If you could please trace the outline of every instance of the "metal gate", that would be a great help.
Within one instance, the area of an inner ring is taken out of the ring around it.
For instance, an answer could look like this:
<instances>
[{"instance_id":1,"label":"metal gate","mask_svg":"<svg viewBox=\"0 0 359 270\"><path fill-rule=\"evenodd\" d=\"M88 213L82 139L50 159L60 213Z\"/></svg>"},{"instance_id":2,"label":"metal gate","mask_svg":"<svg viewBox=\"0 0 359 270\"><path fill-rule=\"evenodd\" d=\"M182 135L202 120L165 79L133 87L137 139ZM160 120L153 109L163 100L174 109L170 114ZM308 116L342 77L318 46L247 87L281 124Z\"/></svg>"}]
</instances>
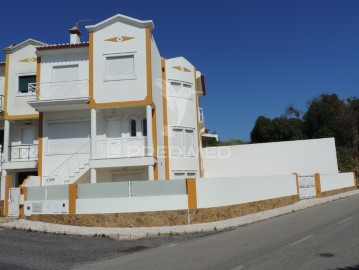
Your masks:
<instances>
[{"instance_id":1,"label":"metal gate","mask_svg":"<svg viewBox=\"0 0 359 270\"><path fill-rule=\"evenodd\" d=\"M298 181L299 189L300 199L306 199L315 198L316 196L316 192L315 177L312 175L308 176L300 176L298 177Z\"/></svg>"},{"instance_id":2,"label":"metal gate","mask_svg":"<svg viewBox=\"0 0 359 270\"><path fill-rule=\"evenodd\" d=\"M9 192L8 211L8 216L15 217L19 217L19 204L20 188L10 188Z\"/></svg>"}]
</instances>

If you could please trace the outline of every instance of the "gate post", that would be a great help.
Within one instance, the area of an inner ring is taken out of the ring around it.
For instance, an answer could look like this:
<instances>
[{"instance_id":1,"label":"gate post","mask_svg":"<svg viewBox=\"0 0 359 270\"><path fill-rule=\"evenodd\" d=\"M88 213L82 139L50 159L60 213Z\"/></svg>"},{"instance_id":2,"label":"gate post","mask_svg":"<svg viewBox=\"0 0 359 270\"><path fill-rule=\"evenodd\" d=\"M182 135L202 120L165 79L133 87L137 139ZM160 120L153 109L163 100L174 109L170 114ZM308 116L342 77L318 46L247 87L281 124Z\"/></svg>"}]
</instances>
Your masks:
<instances>
[{"instance_id":1,"label":"gate post","mask_svg":"<svg viewBox=\"0 0 359 270\"><path fill-rule=\"evenodd\" d=\"M320 179L320 175L321 174L317 173L314 175L315 179L316 193L316 197L319 198L321 197L321 186Z\"/></svg>"},{"instance_id":2,"label":"gate post","mask_svg":"<svg viewBox=\"0 0 359 270\"><path fill-rule=\"evenodd\" d=\"M76 208L77 190L77 185L75 184L70 184L68 185L69 189L68 198L69 202L68 211L69 211L69 215L75 215L76 213Z\"/></svg>"},{"instance_id":3,"label":"gate post","mask_svg":"<svg viewBox=\"0 0 359 270\"><path fill-rule=\"evenodd\" d=\"M298 174L299 173L293 173L294 176L295 174L296 180L297 194L300 199L299 183Z\"/></svg>"},{"instance_id":4,"label":"gate post","mask_svg":"<svg viewBox=\"0 0 359 270\"><path fill-rule=\"evenodd\" d=\"M8 217L9 200L9 192L12 185L12 177L10 176L6 176L5 181L5 193L4 210L4 216L7 217Z\"/></svg>"}]
</instances>

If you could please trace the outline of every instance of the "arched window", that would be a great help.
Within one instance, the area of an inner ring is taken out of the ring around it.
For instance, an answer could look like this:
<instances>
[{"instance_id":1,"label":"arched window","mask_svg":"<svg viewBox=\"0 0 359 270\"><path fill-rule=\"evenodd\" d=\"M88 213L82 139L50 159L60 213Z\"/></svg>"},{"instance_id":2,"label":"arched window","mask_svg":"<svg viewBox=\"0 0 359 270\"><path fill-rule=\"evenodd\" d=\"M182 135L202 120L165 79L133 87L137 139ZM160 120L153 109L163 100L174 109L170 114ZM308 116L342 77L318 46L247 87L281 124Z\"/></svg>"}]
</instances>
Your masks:
<instances>
[{"instance_id":1,"label":"arched window","mask_svg":"<svg viewBox=\"0 0 359 270\"><path fill-rule=\"evenodd\" d=\"M136 137L137 135L136 122L137 121L133 119L131 120L130 121L130 136L132 137Z\"/></svg>"},{"instance_id":2,"label":"arched window","mask_svg":"<svg viewBox=\"0 0 359 270\"><path fill-rule=\"evenodd\" d=\"M142 120L142 136L146 137L147 135L147 119L145 118L143 119Z\"/></svg>"}]
</instances>

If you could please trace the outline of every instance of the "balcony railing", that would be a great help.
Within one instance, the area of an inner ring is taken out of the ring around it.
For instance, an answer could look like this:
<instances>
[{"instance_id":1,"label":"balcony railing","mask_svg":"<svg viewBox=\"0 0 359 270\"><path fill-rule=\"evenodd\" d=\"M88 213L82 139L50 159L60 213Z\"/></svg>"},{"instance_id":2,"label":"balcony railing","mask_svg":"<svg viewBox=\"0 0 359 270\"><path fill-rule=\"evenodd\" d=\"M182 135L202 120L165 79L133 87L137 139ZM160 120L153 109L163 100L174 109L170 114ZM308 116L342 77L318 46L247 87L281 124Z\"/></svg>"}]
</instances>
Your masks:
<instances>
[{"instance_id":1,"label":"balcony railing","mask_svg":"<svg viewBox=\"0 0 359 270\"><path fill-rule=\"evenodd\" d=\"M204 123L204 117L203 108L199 108L199 121L200 123Z\"/></svg>"},{"instance_id":2,"label":"balcony railing","mask_svg":"<svg viewBox=\"0 0 359 270\"><path fill-rule=\"evenodd\" d=\"M31 97L35 100L40 100L38 101L47 100L58 100L71 99L84 98L89 97L89 85L88 80L78 80L74 81L54 82L34 83L29 84L28 88L28 92Z\"/></svg>"},{"instance_id":3,"label":"balcony railing","mask_svg":"<svg viewBox=\"0 0 359 270\"><path fill-rule=\"evenodd\" d=\"M145 156L151 150L147 148L147 138L128 138L124 139L120 138L116 139L109 138L107 139L97 141L97 154L98 158L110 158L133 157L138 157Z\"/></svg>"},{"instance_id":4,"label":"balcony railing","mask_svg":"<svg viewBox=\"0 0 359 270\"><path fill-rule=\"evenodd\" d=\"M30 145L23 145L9 146L9 150L10 160L13 161L35 160L39 159L38 158L38 145L36 144L32 144Z\"/></svg>"}]
</instances>

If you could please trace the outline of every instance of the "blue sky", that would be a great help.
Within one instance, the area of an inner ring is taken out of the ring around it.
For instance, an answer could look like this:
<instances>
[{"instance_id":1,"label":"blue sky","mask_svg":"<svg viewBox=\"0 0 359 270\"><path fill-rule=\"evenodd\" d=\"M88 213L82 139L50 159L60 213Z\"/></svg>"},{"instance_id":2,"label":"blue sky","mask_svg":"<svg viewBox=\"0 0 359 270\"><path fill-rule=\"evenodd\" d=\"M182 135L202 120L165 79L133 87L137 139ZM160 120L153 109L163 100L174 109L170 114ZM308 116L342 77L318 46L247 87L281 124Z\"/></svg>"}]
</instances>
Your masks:
<instances>
[{"instance_id":1,"label":"blue sky","mask_svg":"<svg viewBox=\"0 0 359 270\"><path fill-rule=\"evenodd\" d=\"M125 1L103 0L71 1L67 0L55 1L6 1L1 4L0 29L0 47L3 48L12 43L18 43L29 37L48 43L61 43L68 42L69 36L67 29L73 26L76 19L92 18L93 22L82 24L93 24L119 13L140 19L152 19L155 24L154 35L161 54L167 57L184 56L206 75L207 95L200 102L205 111L206 126L212 131L216 131L222 139L237 138L248 140L256 118L261 115L273 117L283 114L287 105L292 104L301 109L305 109L309 100L323 93L336 93L342 98L359 95L359 1L353 0L235 0L212 1L208 0L184 0L180 1L160 0L135 0ZM0 61L4 60L4 55L0 55ZM87 40L86 33L81 39Z\"/></svg>"}]
</instances>

